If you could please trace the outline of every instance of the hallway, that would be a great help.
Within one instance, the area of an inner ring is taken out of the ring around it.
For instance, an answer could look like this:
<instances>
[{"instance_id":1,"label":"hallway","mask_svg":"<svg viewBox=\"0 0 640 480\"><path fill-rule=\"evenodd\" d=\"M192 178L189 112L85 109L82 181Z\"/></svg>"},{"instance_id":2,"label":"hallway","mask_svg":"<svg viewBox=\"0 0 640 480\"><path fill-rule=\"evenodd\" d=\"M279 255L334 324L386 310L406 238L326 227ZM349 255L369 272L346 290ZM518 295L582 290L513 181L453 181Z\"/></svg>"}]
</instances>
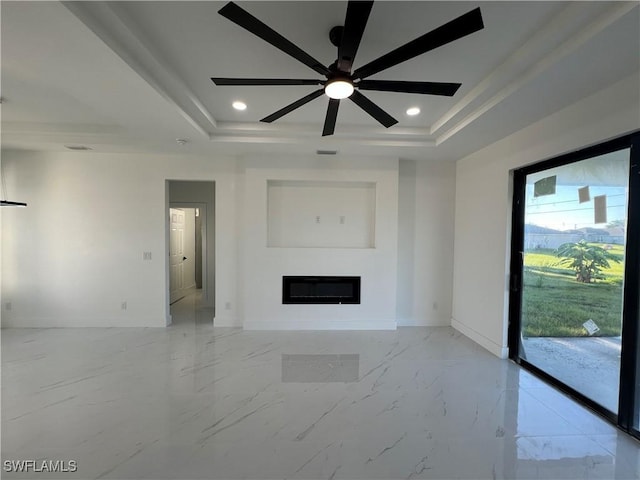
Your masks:
<instances>
[{"instance_id":1,"label":"hallway","mask_svg":"<svg viewBox=\"0 0 640 480\"><path fill-rule=\"evenodd\" d=\"M181 326L206 326L211 327L213 323L214 308L202 307L202 289L192 289L188 294L174 303L170 307L170 313L172 317L172 327Z\"/></svg>"}]
</instances>

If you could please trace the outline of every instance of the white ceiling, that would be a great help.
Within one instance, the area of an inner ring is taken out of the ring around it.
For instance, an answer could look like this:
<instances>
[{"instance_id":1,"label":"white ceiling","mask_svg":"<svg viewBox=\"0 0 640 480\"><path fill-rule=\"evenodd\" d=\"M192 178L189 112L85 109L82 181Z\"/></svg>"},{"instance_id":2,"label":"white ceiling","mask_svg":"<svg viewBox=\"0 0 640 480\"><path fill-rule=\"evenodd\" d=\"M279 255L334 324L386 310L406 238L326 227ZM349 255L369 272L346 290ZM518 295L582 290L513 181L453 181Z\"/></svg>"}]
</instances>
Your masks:
<instances>
[{"instance_id":1,"label":"white ceiling","mask_svg":"<svg viewBox=\"0 0 640 480\"><path fill-rule=\"evenodd\" d=\"M341 101L335 136L320 137L327 105L326 97L319 98L270 125L257 121L319 87L215 87L209 77L253 77L320 78L317 73L217 14L225 2L56 2L2 1L2 146L8 148L63 150L65 145L87 145L96 151L134 152L313 153L317 149L336 149L344 153L397 156L404 158L456 159L489 144L619 80L640 70L640 9L638 2L375 2L354 67L363 64L480 5L485 29L378 74L371 79L458 82L463 85L453 98L396 93L364 92L367 96L400 121L387 130L349 101ZM335 61L336 51L327 38L330 28L343 22L347 2L275 2L237 2L244 8L326 65ZM239 98L250 106L244 113L233 110L230 103ZM419 106L423 112L413 119L404 113L409 106ZM187 146L177 146L176 138L189 139Z\"/></svg>"}]
</instances>

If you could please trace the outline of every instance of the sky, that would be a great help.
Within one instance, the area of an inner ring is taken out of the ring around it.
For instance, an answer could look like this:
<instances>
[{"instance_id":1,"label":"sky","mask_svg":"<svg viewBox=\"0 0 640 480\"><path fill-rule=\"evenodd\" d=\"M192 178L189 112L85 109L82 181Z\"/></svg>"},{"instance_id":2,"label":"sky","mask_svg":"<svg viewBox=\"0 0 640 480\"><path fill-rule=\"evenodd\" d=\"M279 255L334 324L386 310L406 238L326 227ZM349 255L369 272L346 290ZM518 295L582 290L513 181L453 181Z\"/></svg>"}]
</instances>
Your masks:
<instances>
[{"instance_id":1,"label":"sky","mask_svg":"<svg viewBox=\"0 0 640 480\"><path fill-rule=\"evenodd\" d=\"M617 220L626 220L627 209L630 149L624 149L561 166L527 175L525 214L525 223L560 230L580 229L585 227L606 228L607 223ZM550 177L556 177L555 194L534 196L534 184ZM599 218L599 223L596 223L597 202L594 198L602 195L606 196L606 218ZM589 201L579 202L579 189L589 187Z\"/></svg>"},{"instance_id":2,"label":"sky","mask_svg":"<svg viewBox=\"0 0 640 480\"><path fill-rule=\"evenodd\" d=\"M534 185L527 185L526 194L525 223L561 230L579 229L584 227L601 228L606 228L607 223L616 220L626 220L627 204L627 186L590 186L589 191L591 200L582 204L578 201L578 186L568 186L556 185L556 195L549 195L534 197ZM595 224L595 217L594 196L606 195L606 222Z\"/></svg>"}]
</instances>

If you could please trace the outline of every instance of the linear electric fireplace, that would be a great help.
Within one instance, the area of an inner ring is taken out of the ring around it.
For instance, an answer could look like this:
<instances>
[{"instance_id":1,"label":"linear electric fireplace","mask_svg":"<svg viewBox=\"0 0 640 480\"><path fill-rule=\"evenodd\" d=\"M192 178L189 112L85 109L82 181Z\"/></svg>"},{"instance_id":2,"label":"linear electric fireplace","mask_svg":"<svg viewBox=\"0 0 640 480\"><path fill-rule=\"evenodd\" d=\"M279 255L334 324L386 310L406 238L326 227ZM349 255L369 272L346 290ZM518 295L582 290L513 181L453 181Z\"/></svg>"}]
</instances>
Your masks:
<instances>
[{"instance_id":1,"label":"linear electric fireplace","mask_svg":"<svg viewBox=\"0 0 640 480\"><path fill-rule=\"evenodd\" d=\"M360 289L361 277L327 276L283 276L283 304L360 304Z\"/></svg>"}]
</instances>

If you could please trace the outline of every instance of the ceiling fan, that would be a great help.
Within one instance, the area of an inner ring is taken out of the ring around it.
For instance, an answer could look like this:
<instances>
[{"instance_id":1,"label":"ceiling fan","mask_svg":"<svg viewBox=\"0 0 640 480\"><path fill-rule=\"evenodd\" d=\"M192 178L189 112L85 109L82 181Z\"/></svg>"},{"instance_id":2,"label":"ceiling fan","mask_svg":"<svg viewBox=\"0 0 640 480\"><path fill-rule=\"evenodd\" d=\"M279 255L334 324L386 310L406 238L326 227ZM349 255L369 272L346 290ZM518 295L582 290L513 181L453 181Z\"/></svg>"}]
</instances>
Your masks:
<instances>
[{"instance_id":1,"label":"ceiling fan","mask_svg":"<svg viewBox=\"0 0 640 480\"><path fill-rule=\"evenodd\" d=\"M385 127L389 127L399 122L357 90L368 90L449 96L453 96L462 84L456 83L377 80L366 80L366 78L434 49L480 30L484 27L479 7L352 71L355 57L363 35L374 1L348 1L344 26L333 27L329 35L331 43L338 48L338 58L332 65L325 66L291 42L233 2L226 4L218 13L326 77L321 79L251 78L247 79L231 78L211 78L216 85L250 86L270 86L321 85L322 87L259 121L270 123L324 94L330 97L322 134L326 136L334 133L340 99L348 98Z\"/></svg>"}]
</instances>

